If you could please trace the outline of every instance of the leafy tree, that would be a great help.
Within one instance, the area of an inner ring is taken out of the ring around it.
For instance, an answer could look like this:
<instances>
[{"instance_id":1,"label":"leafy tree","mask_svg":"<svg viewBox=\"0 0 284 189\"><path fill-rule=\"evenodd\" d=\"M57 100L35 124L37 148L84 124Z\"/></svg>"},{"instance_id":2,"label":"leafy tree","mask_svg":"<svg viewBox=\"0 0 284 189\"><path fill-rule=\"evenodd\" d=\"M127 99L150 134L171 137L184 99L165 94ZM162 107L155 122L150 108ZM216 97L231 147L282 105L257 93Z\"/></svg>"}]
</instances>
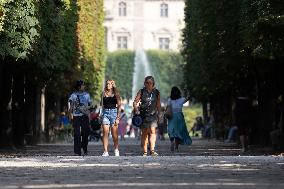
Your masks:
<instances>
[{"instance_id":1,"label":"leafy tree","mask_svg":"<svg viewBox=\"0 0 284 189\"><path fill-rule=\"evenodd\" d=\"M9 56L16 58L16 59L21 58L21 59L26 58L29 53L33 50L33 45L36 41L39 34L37 29L39 25L38 19L36 15L36 3L32 0L21 1L11 0L1 0L0 3L0 45L1 47L0 52L0 56L3 58Z\"/></svg>"},{"instance_id":2,"label":"leafy tree","mask_svg":"<svg viewBox=\"0 0 284 189\"><path fill-rule=\"evenodd\" d=\"M0 52L0 99L0 119L1 123L0 130L0 146L5 145L24 145L24 134L30 134L35 140L43 132L49 133L47 125L40 125L44 119L41 115L41 108L44 102L40 99L45 96L47 111L56 109L60 112L60 103L70 92L71 87L76 79L81 78L85 79L89 85L92 93L95 97L97 90L102 83L104 66L103 27L102 25L103 19L103 1L50 0L40 0L36 1L32 0L21 1L11 0L0 0L0 43L1 47ZM90 35L91 38L85 37Z\"/></svg>"},{"instance_id":3,"label":"leafy tree","mask_svg":"<svg viewBox=\"0 0 284 189\"><path fill-rule=\"evenodd\" d=\"M283 2L279 0L251 0L231 1L227 0L211 1L206 1L190 0L185 2L185 27L183 31L183 47L182 54L186 62L185 69L185 79L194 96L203 102L204 106L208 101L214 114L216 122L221 122L221 118L230 113L232 99L239 95L244 95L249 96L258 100L258 111L262 120L258 123L259 127L258 131L266 136L259 135L259 138L269 139L267 127L273 122L272 115L273 100L280 95L283 95L284 89L280 82L283 78L283 74L284 68L281 63L283 60L283 33L284 29L283 24ZM205 105L202 109L206 110ZM268 115L266 119L264 115Z\"/></svg>"},{"instance_id":4,"label":"leafy tree","mask_svg":"<svg viewBox=\"0 0 284 189\"><path fill-rule=\"evenodd\" d=\"M78 43L79 53L78 55L79 67L83 72L83 78L86 82L91 93L96 100L99 100L100 96L100 92L102 88L105 68L105 60L104 37L104 32L103 23L104 19L103 8L103 0L78 0L79 12L79 18L77 28Z\"/></svg>"},{"instance_id":5,"label":"leafy tree","mask_svg":"<svg viewBox=\"0 0 284 189\"><path fill-rule=\"evenodd\" d=\"M43 1L38 4L38 13L40 25L40 37L35 47L35 52L30 55L30 61L35 74L39 79L39 81L48 87L48 91L59 96L64 96L69 93L71 87L76 79L80 77L80 71L77 67L76 63L77 49L76 45L77 39L76 34L77 8L76 1L72 0L57 1L50 0L46 1Z\"/></svg>"},{"instance_id":6,"label":"leafy tree","mask_svg":"<svg viewBox=\"0 0 284 189\"><path fill-rule=\"evenodd\" d=\"M122 51L111 52L113 53L108 53L106 63L106 69L105 73L106 79L112 79L116 81L116 84L120 92L121 97L126 99L130 99L132 96L132 85L134 66L134 57L135 55L133 51L121 50Z\"/></svg>"}]
</instances>

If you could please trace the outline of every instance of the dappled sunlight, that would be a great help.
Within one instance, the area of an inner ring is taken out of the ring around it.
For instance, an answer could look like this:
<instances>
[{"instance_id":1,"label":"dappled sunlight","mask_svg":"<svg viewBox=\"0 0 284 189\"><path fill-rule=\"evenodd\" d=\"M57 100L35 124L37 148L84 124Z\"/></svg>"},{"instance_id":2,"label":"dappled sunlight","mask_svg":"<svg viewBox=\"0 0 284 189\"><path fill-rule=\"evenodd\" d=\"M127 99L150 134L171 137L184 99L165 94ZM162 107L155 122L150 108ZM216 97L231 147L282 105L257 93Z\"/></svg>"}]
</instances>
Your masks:
<instances>
[{"instance_id":1,"label":"dappled sunlight","mask_svg":"<svg viewBox=\"0 0 284 189\"><path fill-rule=\"evenodd\" d=\"M123 183L100 183L80 184L58 184L28 185L22 185L21 188L25 188L29 189L36 188L76 188L107 187L158 187L163 186L167 187L172 186L172 187L185 186L237 186L240 188L248 186L271 186L271 183L253 182L201 182L191 182L171 183L164 183L166 182L160 183L162 182L152 183L147 182L143 183L125 183L121 182ZM3 189L11 189L18 188L18 186L8 185L6 186L2 186ZM276 186L284 186L283 182L281 184Z\"/></svg>"},{"instance_id":2,"label":"dappled sunlight","mask_svg":"<svg viewBox=\"0 0 284 189\"><path fill-rule=\"evenodd\" d=\"M261 169L257 168L252 168L242 164L225 163L223 164L201 164L196 167L205 169L212 168L216 168L220 170L226 170L237 171L235 170L240 171L256 171Z\"/></svg>"},{"instance_id":3,"label":"dappled sunlight","mask_svg":"<svg viewBox=\"0 0 284 189\"><path fill-rule=\"evenodd\" d=\"M205 150L212 151L239 151L242 149L236 148L233 149L229 148L225 148L227 149L223 148L224 149L217 148L219 149L215 148L217 149L212 148L211 149L207 149ZM204 150L204 149L203 148L203 150Z\"/></svg>"},{"instance_id":4,"label":"dappled sunlight","mask_svg":"<svg viewBox=\"0 0 284 189\"><path fill-rule=\"evenodd\" d=\"M36 168L46 167L57 168L64 168L85 167L90 167L88 168L95 167L138 167L153 168L158 167L162 164L158 163L152 162L146 163L148 162L142 163L138 163L124 162L119 164L117 163L108 163L104 162L100 163L86 163L84 159L60 159L57 161L51 162L53 161L46 161L33 158L26 158L18 161L0 161L0 168L25 168L29 167Z\"/></svg>"},{"instance_id":5,"label":"dappled sunlight","mask_svg":"<svg viewBox=\"0 0 284 189\"><path fill-rule=\"evenodd\" d=\"M243 189L251 187L265 188L269 186L276 186L275 189L284 187L284 182L280 179L284 162L282 158L266 157L262 156L254 157L238 157L192 156L185 156L143 157L139 156L125 157L110 157L106 158L97 156L78 157L74 156L55 156L51 157L35 157L13 158L1 158L0 165L1 188L7 189L18 188L82 188L149 188L191 188L193 185L196 188L208 188L215 189L230 187Z\"/></svg>"}]
</instances>

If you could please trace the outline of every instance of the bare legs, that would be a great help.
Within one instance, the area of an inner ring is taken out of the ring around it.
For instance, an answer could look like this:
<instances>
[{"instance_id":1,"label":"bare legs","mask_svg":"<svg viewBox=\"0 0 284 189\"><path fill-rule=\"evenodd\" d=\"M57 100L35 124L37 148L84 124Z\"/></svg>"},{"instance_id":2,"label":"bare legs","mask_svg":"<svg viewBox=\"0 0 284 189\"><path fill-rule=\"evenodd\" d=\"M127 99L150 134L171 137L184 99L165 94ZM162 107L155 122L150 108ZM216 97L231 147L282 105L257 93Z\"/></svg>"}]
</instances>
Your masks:
<instances>
[{"instance_id":1,"label":"bare legs","mask_svg":"<svg viewBox=\"0 0 284 189\"><path fill-rule=\"evenodd\" d=\"M142 145L144 154L146 151L147 153L148 138L148 134L151 134L149 135L150 139L150 151L154 151L155 147L156 139L156 128L154 127L150 127L152 128L143 128L142 130L141 141Z\"/></svg>"},{"instance_id":2,"label":"bare legs","mask_svg":"<svg viewBox=\"0 0 284 189\"><path fill-rule=\"evenodd\" d=\"M103 146L104 152L108 152L108 142L110 127L109 125L103 125ZM114 145L114 149L118 149L118 128L117 126L113 126L112 128L111 126L111 132L113 140Z\"/></svg>"},{"instance_id":3,"label":"bare legs","mask_svg":"<svg viewBox=\"0 0 284 189\"><path fill-rule=\"evenodd\" d=\"M171 139L171 144L170 149L172 152L177 151L179 150L179 146L181 142L180 143L180 139L176 138L171 138L170 141Z\"/></svg>"},{"instance_id":4,"label":"bare legs","mask_svg":"<svg viewBox=\"0 0 284 189\"><path fill-rule=\"evenodd\" d=\"M111 128L111 132L113 140L114 145L114 149L118 149L118 126L114 126Z\"/></svg>"}]
</instances>

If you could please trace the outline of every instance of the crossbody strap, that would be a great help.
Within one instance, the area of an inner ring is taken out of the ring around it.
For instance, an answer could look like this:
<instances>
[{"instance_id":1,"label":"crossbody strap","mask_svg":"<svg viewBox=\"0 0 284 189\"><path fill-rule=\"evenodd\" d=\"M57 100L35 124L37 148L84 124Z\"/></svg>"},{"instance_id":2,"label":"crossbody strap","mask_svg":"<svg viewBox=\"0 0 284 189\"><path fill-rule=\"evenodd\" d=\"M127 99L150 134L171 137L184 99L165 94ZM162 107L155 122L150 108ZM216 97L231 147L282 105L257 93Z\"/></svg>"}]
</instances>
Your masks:
<instances>
[{"instance_id":1,"label":"crossbody strap","mask_svg":"<svg viewBox=\"0 0 284 189\"><path fill-rule=\"evenodd\" d=\"M76 95L80 106L80 103L81 105L80 99L78 94Z\"/></svg>"}]
</instances>

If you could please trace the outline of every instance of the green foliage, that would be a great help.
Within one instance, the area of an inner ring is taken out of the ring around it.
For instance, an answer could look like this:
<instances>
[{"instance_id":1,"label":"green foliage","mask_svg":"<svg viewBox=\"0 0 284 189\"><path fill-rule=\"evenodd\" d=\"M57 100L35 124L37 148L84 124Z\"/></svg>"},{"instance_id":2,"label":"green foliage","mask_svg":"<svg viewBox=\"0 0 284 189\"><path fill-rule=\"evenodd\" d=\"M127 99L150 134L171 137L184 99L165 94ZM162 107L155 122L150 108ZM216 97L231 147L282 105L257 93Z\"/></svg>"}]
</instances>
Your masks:
<instances>
[{"instance_id":1,"label":"green foliage","mask_svg":"<svg viewBox=\"0 0 284 189\"><path fill-rule=\"evenodd\" d=\"M275 59L283 56L284 50L284 39L283 35L284 29L284 14L283 16L284 8L282 0L243 0L242 4L240 23L240 35L243 41L242 46L241 52L244 54L249 53L253 56L258 58L267 59Z\"/></svg>"},{"instance_id":2,"label":"green foliage","mask_svg":"<svg viewBox=\"0 0 284 189\"><path fill-rule=\"evenodd\" d=\"M53 72L61 72L69 66L71 61L75 58L76 53L75 48L75 40L76 40L74 31L75 29L75 24L76 20L74 20L74 13L77 10L73 10L73 14L72 16L69 16L70 13L67 11L72 11L63 6L58 6L54 1L50 0L39 3L39 13L41 26L40 31L40 35L41 37L37 45L37 51L33 58L38 65L40 70L42 70L43 74L49 77L55 73Z\"/></svg>"},{"instance_id":3,"label":"green foliage","mask_svg":"<svg viewBox=\"0 0 284 189\"><path fill-rule=\"evenodd\" d=\"M188 107L184 107L183 110L185 121L189 132L193 126L194 122L195 122L195 118L198 116L201 116L202 118L202 106L199 104L193 104Z\"/></svg>"},{"instance_id":4,"label":"green foliage","mask_svg":"<svg viewBox=\"0 0 284 189\"><path fill-rule=\"evenodd\" d=\"M8 1L1 0L0 5L0 45L1 47L0 52L0 56L3 58L9 56L18 59L22 59L27 57L27 55L33 51L33 45L36 41L37 37L39 36L38 29L39 24L37 16L35 1L33 0L18 1L16 0L6 0Z\"/></svg>"},{"instance_id":5,"label":"green foliage","mask_svg":"<svg viewBox=\"0 0 284 189\"><path fill-rule=\"evenodd\" d=\"M135 54L133 51L121 50L122 51L111 52L113 53L108 53L107 57L106 66L106 72L105 70L106 79L112 79L116 81L116 84L120 92L121 97L126 99L130 99L132 96L132 83L134 67L134 58Z\"/></svg>"},{"instance_id":6,"label":"green foliage","mask_svg":"<svg viewBox=\"0 0 284 189\"><path fill-rule=\"evenodd\" d=\"M216 124L216 134L223 132L223 121L224 116L228 116L232 119L232 103L236 96L243 95L258 100L257 110L260 115L265 115L274 111L272 107L267 106L279 96L283 96L283 88L282 84L283 76L283 66L284 32L283 17L284 10L283 1L279 0L242 0L238 1L224 0L213 1L209 0L189 0L185 2L185 27L183 31L183 46L182 55L186 61L185 70L185 80L193 96L204 103L210 103L210 114L212 111ZM268 128L267 123L273 123L272 118L261 117L255 123L260 130L264 130ZM268 135L265 139L269 140Z\"/></svg>"},{"instance_id":7,"label":"green foliage","mask_svg":"<svg viewBox=\"0 0 284 189\"><path fill-rule=\"evenodd\" d=\"M81 78L87 81L90 92L95 96L101 88L103 82L104 64L104 55L103 4L102 0L95 1L59 0L27 0L23 1L9 0L0 0L0 55L4 60L7 56L11 61L24 58L27 63L24 68L39 82L48 87L48 91L59 96L65 96L71 88L75 80Z\"/></svg>"},{"instance_id":8,"label":"green foliage","mask_svg":"<svg viewBox=\"0 0 284 189\"><path fill-rule=\"evenodd\" d=\"M146 52L147 56L149 62L155 78L157 87L160 91L162 99L167 99L170 95L171 89L173 86L177 86L181 87L183 84L183 69L184 63L180 54L180 53L176 52L172 52L153 50L151 50Z\"/></svg>"},{"instance_id":9,"label":"green foliage","mask_svg":"<svg viewBox=\"0 0 284 189\"><path fill-rule=\"evenodd\" d=\"M79 7L79 18L77 28L78 43L79 51L79 55L78 59L80 64L80 68L83 72L83 79L86 81L88 88L94 99L98 101L100 99L100 95L103 84L104 73L105 69L105 60L104 37L104 32L103 23L104 19L103 6L103 0L78 0L77 3Z\"/></svg>"},{"instance_id":10,"label":"green foliage","mask_svg":"<svg viewBox=\"0 0 284 189\"><path fill-rule=\"evenodd\" d=\"M34 53L29 56L32 69L28 70L32 73L32 70L40 82L47 86L47 91L57 96L66 96L70 91L70 89L74 82L73 80L79 77L79 71L75 63L75 59L77 54L76 42L77 42L76 32L77 10L75 0L66 0L61 2L52 0L48 0L44 1L38 1L37 7L40 27L39 28L39 32L40 36L36 45Z\"/></svg>"},{"instance_id":11,"label":"green foliage","mask_svg":"<svg viewBox=\"0 0 284 189\"><path fill-rule=\"evenodd\" d=\"M206 99L212 96L227 92L232 90L236 76L240 69L239 46L238 26L239 20L239 8L240 6L238 1L214 1L206 0L202 1L192 0L190 1L186 1L185 16L186 25L183 34L183 47L182 54L186 62L185 71L186 72L185 76L187 83L193 94L193 95L199 99Z\"/></svg>"},{"instance_id":12,"label":"green foliage","mask_svg":"<svg viewBox=\"0 0 284 189\"><path fill-rule=\"evenodd\" d=\"M170 94L171 86L182 86L183 82L183 63L181 55L179 53L175 52L157 51L151 50L146 52L149 63L156 81L157 87L161 91L161 96L165 101ZM119 51L108 53L107 59L106 74L106 79L113 79L115 80L123 98L131 98L133 78L134 65L135 53L132 51L127 51ZM143 81L140 83L143 84Z\"/></svg>"}]
</instances>

